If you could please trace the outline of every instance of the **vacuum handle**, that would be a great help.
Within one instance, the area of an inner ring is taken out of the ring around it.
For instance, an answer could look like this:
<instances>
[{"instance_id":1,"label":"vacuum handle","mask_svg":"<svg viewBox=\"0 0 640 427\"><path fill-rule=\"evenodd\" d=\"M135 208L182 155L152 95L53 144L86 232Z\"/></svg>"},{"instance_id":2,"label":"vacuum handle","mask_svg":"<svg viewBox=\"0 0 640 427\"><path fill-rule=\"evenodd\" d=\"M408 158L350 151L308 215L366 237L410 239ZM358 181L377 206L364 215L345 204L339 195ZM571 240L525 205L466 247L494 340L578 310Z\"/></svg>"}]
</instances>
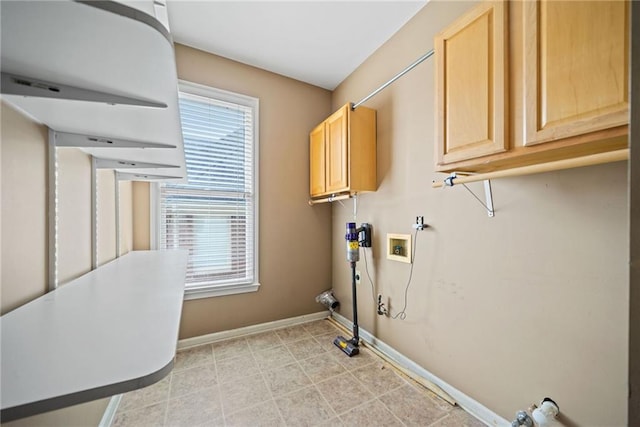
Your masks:
<instances>
[{"instance_id":1,"label":"vacuum handle","mask_svg":"<svg viewBox=\"0 0 640 427\"><path fill-rule=\"evenodd\" d=\"M357 346L359 343L359 332L357 310L357 300L356 277L356 263L351 261L352 277L352 287L353 309L353 343Z\"/></svg>"}]
</instances>

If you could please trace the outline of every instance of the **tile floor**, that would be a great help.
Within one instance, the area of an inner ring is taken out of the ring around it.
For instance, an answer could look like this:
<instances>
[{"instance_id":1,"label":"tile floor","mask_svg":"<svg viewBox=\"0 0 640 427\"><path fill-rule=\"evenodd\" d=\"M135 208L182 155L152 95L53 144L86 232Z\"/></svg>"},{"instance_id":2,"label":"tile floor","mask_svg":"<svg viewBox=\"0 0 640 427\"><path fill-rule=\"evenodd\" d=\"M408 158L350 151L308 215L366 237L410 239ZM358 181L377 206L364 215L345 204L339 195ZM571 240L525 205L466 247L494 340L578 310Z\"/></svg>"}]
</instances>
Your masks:
<instances>
[{"instance_id":1,"label":"tile floor","mask_svg":"<svg viewBox=\"0 0 640 427\"><path fill-rule=\"evenodd\" d=\"M389 365L365 348L361 348L361 354L350 359L332 344L336 335L345 335L325 319L281 329L182 350L177 353L173 371L158 383L123 395L112 427L133 426L393 426L480 427L484 424L398 373Z\"/></svg>"}]
</instances>

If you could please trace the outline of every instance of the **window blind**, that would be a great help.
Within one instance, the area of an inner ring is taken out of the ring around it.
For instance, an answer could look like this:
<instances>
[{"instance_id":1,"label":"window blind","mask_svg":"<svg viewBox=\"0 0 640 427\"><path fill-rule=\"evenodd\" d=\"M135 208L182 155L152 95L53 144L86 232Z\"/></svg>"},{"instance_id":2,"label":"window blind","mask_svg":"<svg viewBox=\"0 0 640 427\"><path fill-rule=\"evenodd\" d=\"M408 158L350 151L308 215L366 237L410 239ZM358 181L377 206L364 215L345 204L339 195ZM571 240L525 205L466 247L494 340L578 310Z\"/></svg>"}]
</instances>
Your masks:
<instances>
[{"instance_id":1,"label":"window blind","mask_svg":"<svg viewBox=\"0 0 640 427\"><path fill-rule=\"evenodd\" d=\"M246 106L193 94L180 92L179 101L183 135L188 184L163 183L160 187L160 247L168 249L177 248L189 250L186 280L186 290L254 283L254 243L255 223L253 107Z\"/></svg>"}]
</instances>

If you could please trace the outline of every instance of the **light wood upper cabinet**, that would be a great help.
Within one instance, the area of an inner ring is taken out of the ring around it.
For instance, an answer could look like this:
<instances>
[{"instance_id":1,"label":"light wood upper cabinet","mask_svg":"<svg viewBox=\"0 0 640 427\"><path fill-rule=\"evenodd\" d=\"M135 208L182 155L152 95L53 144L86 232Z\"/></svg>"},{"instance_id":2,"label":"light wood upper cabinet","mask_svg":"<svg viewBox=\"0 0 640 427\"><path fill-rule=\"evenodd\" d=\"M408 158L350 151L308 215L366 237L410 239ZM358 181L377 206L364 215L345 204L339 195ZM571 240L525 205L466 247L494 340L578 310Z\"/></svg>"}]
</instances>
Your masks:
<instances>
[{"instance_id":1,"label":"light wood upper cabinet","mask_svg":"<svg viewBox=\"0 0 640 427\"><path fill-rule=\"evenodd\" d=\"M348 189L349 185L349 170L348 165L349 161L348 126L348 107L344 107L334 113L325 121L326 131L326 191L332 193L342 192Z\"/></svg>"},{"instance_id":2,"label":"light wood upper cabinet","mask_svg":"<svg viewBox=\"0 0 640 427\"><path fill-rule=\"evenodd\" d=\"M507 12L507 4L503 2L488 2L480 5L454 23L435 38L437 103L436 133L438 163L443 164L503 152L508 148L506 134L508 122L507 115Z\"/></svg>"},{"instance_id":3,"label":"light wood upper cabinet","mask_svg":"<svg viewBox=\"0 0 640 427\"><path fill-rule=\"evenodd\" d=\"M310 132L310 197L318 197L341 194L351 194L359 192L372 191L377 190L376 157L376 114L375 110L360 106L356 110L352 110L350 104L346 104L330 116Z\"/></svg>"},{"instance_id":4,"label":"light wood upper cabinet","mask_svg":"<svg viewBox=\"0 0 640 427\"><path fill-rule=\"evenodd\" d=\"M310 134L310 194L321 194L325 192L326 185L325 182L325 123L323 122L314 129Z\"/></svg>"},{"instance_id":5,"label":"light wood upper cabinet","mask_svg":"<svg viewBox=\"0 0 640 427\"><path fill-rule=\"evenodd\" d=\"M624 0L583 1L528 0L481 3L453 23L435 38L436 66L436 171L487 172L574 158L628 148L629 2Z\"/></svg>"},{"instance_id":6,"label":"light wood upper cabinet","mask_svg":"<svg viewBox=\"0 0 640 427\"><path fill-rule=\"evenodd\" d=\"M628 123L628 3L623 1L593 1L577 2L544 0L524 2L525 71L526 135L525 145L532 145L618 126Z\"/></svg>"}]
</instances>

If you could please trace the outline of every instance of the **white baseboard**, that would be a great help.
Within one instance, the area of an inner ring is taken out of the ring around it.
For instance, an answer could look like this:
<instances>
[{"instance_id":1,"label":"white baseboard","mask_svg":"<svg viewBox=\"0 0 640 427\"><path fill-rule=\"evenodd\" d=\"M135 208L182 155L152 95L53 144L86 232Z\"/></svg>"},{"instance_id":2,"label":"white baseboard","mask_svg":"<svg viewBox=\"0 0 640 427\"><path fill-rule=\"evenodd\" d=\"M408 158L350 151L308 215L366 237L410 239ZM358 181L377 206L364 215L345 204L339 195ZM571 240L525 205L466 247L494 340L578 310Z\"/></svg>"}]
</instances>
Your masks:
<instances>
[{"instance_id":1,"label":"white baseboard","mask_svg":"<svg viewBox=\"0 0 640 427\"><path fill-rule=\"evenodd\" d=\"M379 351L395 363L402 367L434 384L450 395L464 410L489 426L511 426L511 423L486 407L436 376L394 349L365 330L359 327L359 335L366 343ZM334 312L332 318L347 328L352 329L352 322L343 316Z\"/></svg>"},{"instance_id":2,"label":"white baseboard","mask_svg":"<svg viewBox=\"0 0 640 427\"><path fill-rule=\"evenodd\" d=\"M110 427L113 422L120 402L123 394L119 394L111 397L106 409L100 422L98 427Z\"/></svg>"},{"instance_id":3,"label":"white baseboard","mask_svg":"<svg viewBox=\"0 0 640 427\"><path fill-rule=\"evenodd\" d=\"M223 340L272 330L295 325L312 321L324 319L329 317L329 310L315 313L265 323L224 331L209 334L180 340L178 342L177 349L183 349L193 347L200 345L212 343Z\"/></svg>"}]
</instances>

